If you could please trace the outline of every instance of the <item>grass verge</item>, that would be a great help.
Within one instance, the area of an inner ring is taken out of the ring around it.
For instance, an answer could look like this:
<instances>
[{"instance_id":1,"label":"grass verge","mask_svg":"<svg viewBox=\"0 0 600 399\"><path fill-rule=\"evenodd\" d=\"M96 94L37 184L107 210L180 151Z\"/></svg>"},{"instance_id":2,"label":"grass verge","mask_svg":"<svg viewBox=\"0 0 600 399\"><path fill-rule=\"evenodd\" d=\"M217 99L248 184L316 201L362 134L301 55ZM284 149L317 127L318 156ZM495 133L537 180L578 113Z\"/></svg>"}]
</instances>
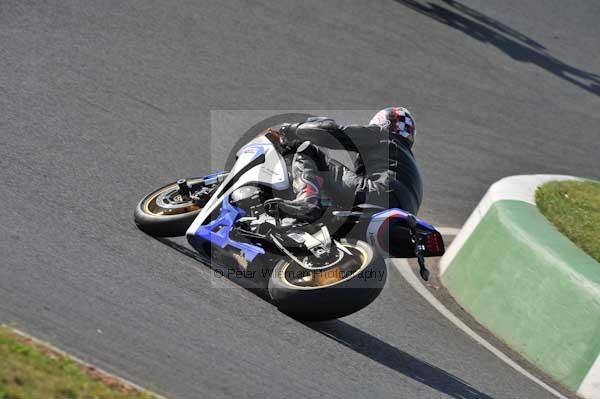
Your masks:
<instances>
[{"instance_id":1,"label":"grass verge","mask_svg":"<svg viewBox=\"0 0 600 399\"><path fill-rule=\"evenodd\" d=\"M150 393L142 392L90 367L85 366L49 348L15 333L8 327L0 325L0 399L155 399Z\"/></svg>"},{"instance_id":2,"label":"grass verge","mask_svg":"<svg viewBox=\"0 0 600 399\"><path fill-rule=\"evenodd\" d=\"M594 259L600 262L600 182L567 180L565 181L553 181L540 186L536 192L536 203L542 214L549 220L565 235Z\"/></svg>"}]
</instances>

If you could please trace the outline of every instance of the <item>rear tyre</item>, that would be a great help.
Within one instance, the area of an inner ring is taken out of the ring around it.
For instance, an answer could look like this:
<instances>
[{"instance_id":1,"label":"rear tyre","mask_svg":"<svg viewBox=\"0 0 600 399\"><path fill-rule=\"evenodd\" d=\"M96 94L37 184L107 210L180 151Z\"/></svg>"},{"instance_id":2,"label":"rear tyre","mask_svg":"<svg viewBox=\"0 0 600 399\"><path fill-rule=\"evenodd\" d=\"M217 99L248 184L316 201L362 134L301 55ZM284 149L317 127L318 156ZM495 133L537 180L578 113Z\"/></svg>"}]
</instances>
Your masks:
<instances>
[{"instance_id":1,"label":"rear tyre","mask_svg":"<svg viewBox=\"0 0 600 399\"><path fill-rule=\"evenodd\" d=\"M142 199L137 205L134 212L134 218L135 222L140 229L151 235L159 237L168 237L184 235L187 230L202 209L202 204L193 201L180 194L178 184L175 182L157 189ZM191 178L186 181L192 185L198 185L203 182L203 178Z\"/></svg>"},{"instance_id":2,"label":"rear tyre","mask_svg":"<svg viewBox=\"0 0 600 399\"><path fill-rule=\"evenodd\" d=\"M340 240L341 244L353 255L340 251L340 257L332 267L318 271L308 272L288 258L277 262L269 281L269 293L275 305L283 312L299 320L314 321L321 321L339 318L355 312L367 306L380 294L387 278L386 266L382 259L378 257L372 247L363 241L355 240Z\"/></svg>"}]
</instances>

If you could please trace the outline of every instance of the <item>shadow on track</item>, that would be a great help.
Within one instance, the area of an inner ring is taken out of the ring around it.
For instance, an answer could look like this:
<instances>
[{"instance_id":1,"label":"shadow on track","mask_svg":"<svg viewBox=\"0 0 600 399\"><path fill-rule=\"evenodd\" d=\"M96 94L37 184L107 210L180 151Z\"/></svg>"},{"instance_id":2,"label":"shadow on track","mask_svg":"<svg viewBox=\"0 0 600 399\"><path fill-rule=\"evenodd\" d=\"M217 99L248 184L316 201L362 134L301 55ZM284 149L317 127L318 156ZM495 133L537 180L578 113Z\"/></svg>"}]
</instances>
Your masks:
<instances>
[{"instance_id":1,"label":"shadow on track","mask_svg":"<svg viewBox=\"0 0 600 399\"><path fill-rule=\"evenodd\" d=\"M395 0L396 2L412 9L437 21L462 32L481 42L488 43L494 46L516 61L532 63L556 76L569 82L593 94L600 96L600 75L579 69L565 63L547 53L545 47L521 33L477 11L454 0L442 0L445 6L430 2L424 3L414 0Z\"/></svg>"},{"instance_id":2,"label":"shadow on track","mask_svg":"<svg viewBox=\"0 0 600 399\"><path fill-rule=\"evenodd\" d=\"M214 278L224 278L228 280L242 288L247 290L262 299L270 303L272 302L267 289L259 284L250 279L240 277L232 278L231 268L226 266L224 262L207 254L198 252L191 248L180 244L171 239L166 238L152 237L160 242L193 259L210 269L215 274Z\"/></svg>"},{"instance_id":3,"label":"shadow on track","mask_svg":"<svg viewBox=\"0 0 600 399\"><path fill-rule=\"evenodd\" d=\"M325 322L301 322L315 331L342 344L348 348L406 376L454 398L461 399L491 399L493 398L475 389L457 377L443 370L417 358L341 320L336 320ZM154 237L160 242L193 259L223 276L235 284L249 291L267 302L271 302L268 292L265 288L247 279L239 278L229 278L224 262L216 261L207 254L201 253L178 243L171 239Z\"/></svg>"},{"instance_id":4,"label":"shadow on track","mask_svg":"<svg viewBox=\"0 0 600 399\"><path fill-rule=\"evenodd\" d=\"M489 395L482 393L455 376L437 367L415 357L363 331L341 320L328 321L330 322L312 323L304 323L310 328L379 363L406 376L454 398L461 399L493 399Z\"/></svg>"}]
</instances>

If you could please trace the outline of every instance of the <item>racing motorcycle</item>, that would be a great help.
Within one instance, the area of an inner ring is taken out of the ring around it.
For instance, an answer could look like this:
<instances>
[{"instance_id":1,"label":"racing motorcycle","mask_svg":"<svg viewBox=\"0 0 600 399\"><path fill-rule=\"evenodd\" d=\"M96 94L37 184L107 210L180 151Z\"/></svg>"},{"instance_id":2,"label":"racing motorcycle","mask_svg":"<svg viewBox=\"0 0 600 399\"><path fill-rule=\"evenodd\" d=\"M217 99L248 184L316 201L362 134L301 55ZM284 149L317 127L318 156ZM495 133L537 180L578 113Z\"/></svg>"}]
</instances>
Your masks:
<instances>
[{"instance_id":1,"label":"racing motorcycle","mask_svg":"<svg viewBox=\"0 0 600 399\"><path fill-rule=\"evenodd\" d=\"M272 301L282 312L300 320L326 320L342 317L362 309L373 301L383 289L387 276L386 266L381 257L417 258L422 279L429 280L429 272L425 265L425 257L440 256L444 253L444 243L441 234L430 224L401 209L388 209L361 203L346 210L334 200L326 201L327 211L317 223L305 223L275 215L265 209L265 201L292 196L288 171L290 159L286 156L276 132L269 131L250 141L237 152L235 163L229 172L222 171L202 177L182 179L155 190L143 198L136 207L133 217L139 228L153 236L164 237L186 235L189 244L196 250L229 260L232 268L246 272L254 278L262 279Z\"/></svg>"}]
</instances>

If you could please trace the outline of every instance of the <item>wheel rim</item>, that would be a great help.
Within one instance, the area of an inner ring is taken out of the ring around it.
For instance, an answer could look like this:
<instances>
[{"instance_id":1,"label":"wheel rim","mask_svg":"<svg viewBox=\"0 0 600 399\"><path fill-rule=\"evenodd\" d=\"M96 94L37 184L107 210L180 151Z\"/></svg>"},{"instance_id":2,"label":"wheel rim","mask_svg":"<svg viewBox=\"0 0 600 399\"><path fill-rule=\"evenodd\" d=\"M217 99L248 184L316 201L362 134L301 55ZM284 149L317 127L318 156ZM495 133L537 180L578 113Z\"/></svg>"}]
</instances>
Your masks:
<instances>
[{"instance_id":1,"label":"wheel rim","mask_svg":"<svg viewBox=\"0 0 600 399\"><path fill-rule=\"evenodd\" d=\"M164 187L150 194L142 203L142 208L145 213L155 216L166 217L179 215L188 213L201 211L202 207L199 203L195 202L188 198L184 198L179 192L179 187L175 182L174 184ZM194 183L200 181L199 179L190 179L189 182Z\"/></svg>"},{"instance_id":2,"label":"wheel rim","mask_svg":"<svg viewBox=\"0 0 600 399\"><path fill-rule=\"evenodd\" d=\"M307 289L324 288L338 284L351 279L364 270L368 263L368 256L365 250L357 246L347 243L342 245L353 255L349 255L341 250L340 253L342 258L334 261L332 267L316 270L310 270L303 268L293 261L286 261L279 273L280 280L294 288Z\"/></svg>"}]
</instances>

